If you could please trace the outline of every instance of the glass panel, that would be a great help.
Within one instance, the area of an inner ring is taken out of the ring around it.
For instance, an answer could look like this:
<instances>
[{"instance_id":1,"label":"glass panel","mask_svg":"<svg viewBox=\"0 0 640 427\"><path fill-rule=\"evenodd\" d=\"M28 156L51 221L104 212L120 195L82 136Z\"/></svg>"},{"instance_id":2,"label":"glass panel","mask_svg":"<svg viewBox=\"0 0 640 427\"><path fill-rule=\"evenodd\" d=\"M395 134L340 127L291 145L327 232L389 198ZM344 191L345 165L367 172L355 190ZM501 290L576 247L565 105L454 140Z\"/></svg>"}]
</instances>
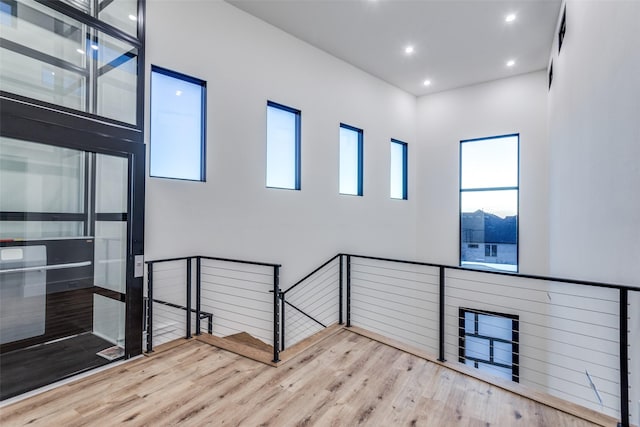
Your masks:
<instances>
[{"instance_id":1,"label":"glass panel","mask_svg":"<svg viewBox=\"0 0 640 427\"><path fill-rule=\"evenodd\" d=\"M98 77L97 114L106 117L128 123L136 124L137 92L137 48L99 32L97 43L92 44L92 49L97 51L98 65Z\"/></svg>"},{"instance_id":2,"label":"glass panel","mask_svg":"<svg viewBox=\"0 0 640 427\"><path fill-rule=\"evenodd\" d=\"M108 156L99 154L96 157L96 213L123 213L127 212L128 178L128 159L123 157Z\"/></svg>"},{"instance_id":3,"label":"glass panel","mask_svg":"<svg viewBox=\"0 0 640 427\"><path fill-rule=\"evenodd\" d=\"M489 374L503 378L508 380L512 380L512 370L509 368L503 368L488 364L479 363L478 369Z\"/></svg>"},{"instance_id":4,"label":"glass panel","mask_svg":"<svg viewBox=\"0 0 640 427\"><path fill-rule=\"evenodd\" d=\"M474 334L475 332L475 314L472 312L464 312L465 326L465 333L470 334Z\"/></svg>"},{"instance_id":5,"label":"glass panel","mask_svg":"<svg viewBox=\"0 0 640 427\"><path fill-rule=\"evenodd\" d=\"M125 342L125 303L108 298L98 294L94 294L93 319L94 328L93 333L103 339L123 349Z\"/></svg>"},{"instance_id":6,"label":"glass panel","mask_svg":"<svg viewBox=\"0 0 640 427\"><path fill-rule=\"evenodd\" d=\"M97 221L95 225L96 226L95 245L95 266L94 271L95 285L107 289L122 293L126 293L126 286L127 222L119 222Z\"/></svg>"},{"instance_id":7,"label":"glass panel","mask_svg":"<svg viewBox=\"0 0 640 427\"><path fill-rule=\"evenodd\" d=\"M3 18L0 22L2 26L2 38L4 39L79 67L84 67L86 63L85 49L85 26L79 22L67 16L54 11L32 0L21 0L20 2L14 3L15 7L2 8L0 12ZM3 5L11 5L11 3L3 2Z\"/></svg>"},{"instance_id":8,"label":"glass panel","mask_svg":"<svg viewBox=\"0 0 640 427\"><path fill-rule=\"evenodd\" d=\"M295 113L271 106L267 106L267 171L266 186L275 188L296 189L297 185L296 168L297 158L296 154L297 150L296 143L297 130L296 126L297 118Z\"/></svg>"},{"instance_id":9,"label":"glass panel","mask_svg":"<svg viewBox=\"0 0 640 427\"><path fill-rule=\"evenodd\" d=\"M475 358L486 360L488 361L490 357L490 349L489 340L470 336L465 336L465 356Z\"/></svg>"},{"instance_id":10,"label":"glass panel","mask_svg":"<svg viewBox=\"0 0 640 427\"><path fill-rule=\"evenodd\" d=\"M518 190L506 190L502 191L461 192L461 264L510 271L517 271L517 232ZM495 247L490 247L488 253L485 244L495 245Z\"/></svg>"},{"instance_id":11,"label":"glass panel","mask_svg":"<svg viewBox=\"0 0 640 427\"><path fill-rule=\"evenodd\" d=\"M40 239L80 237L85 235L83 222L73 221L2 221L0 224L0 239L5 240Z\"/></svg>"},{"instance_id":12,"label":"glass panel","mask_svg":"<svg viewBox=\"0 0 640 427\"><path fill-rule=\"evenodd\" d=\"M512 187L518 186L518 136L505 137L471 141L461 143L461 189Z\"/></svg>"},{"instance_id":13,"label":"glass panel","mask_svg":"<svg viewBox=\"0 0 640 427\"><path fill-rule=\"evenodd\" d=\"M0 47L0 90L82 111L86 110L87 90L85 76L79 73L48 64Z\"/></svg>"},{"instance_id":14,"label":"glass panel","mask_svg":"<svg viewBox=\"0 0 640 427\"><path fill-rule=\"evenodd\" d=\"M339 191L341 194L360 195L359 150L360 150L359 137L359 132L341 127L340 130L340 178Z\"/></svg>"},{"instance_id":15,"label":"glass panel","mask_svg":"<svg viewBox=\"0 0 640 427\"><path fill-rule=\"evenodd\" d=\"M0 138L0 211L13 212L82 213L84 208L84 186L85 172L84 153L80 151L42 144L28 142L7 138Z\"/></svg>"},{"instance_id":16,"label":"glass panel","mask_svg":"<svg viewBox=\"0 0 640 427\"><path fill-rule=\"evenodd\" d=\"M510 365L512 364L513 349L512 344L508 343L494 341L494 362L503 364Z\"/></svg>"},{"instance_id":17,"label":"glass panel","mask_svg":"<svg viewBox=\"0 0 640 427\"><path fill-rule=\"evenodd\" d=\"M101 4L99 8L98 18L103 21L120 29L134 36L137 36L137 0L120 0L106 1L102 0Z\"/></svg>"},{"instance_id":18,"label":"glass panel","mask_svg":"<svg viewBox=\"0 0 640 427\"><path fill-rule=\"evenodd\" d=\"M92 5L93 1L91 0L60 0L63 2L69 4L69 5L78 9L88 14L92 14Z\"/></svg>"},{"instance_id":19,"label":"glass panel","mask_svg":"<svg viewBox=\"0 0 640 427\"><path fill-rule=\"evenodd\" d=\"M478 314L478 318L479 322L478 327L478 334L511 341L512 337L512 320L508 318L502 317Z\"/></svg>"},{"instance_id":20,"label":"glass panel","mask_svg":"<svg viewBox=\"0 0 640 427\"><path fill-rule=\"evenodd\" d=\"M406 173L405 166L405 155L406 145L392 141L391 144L390 159L391 157L390 166L390 198L403 199L406 197L405 184L405 177Z\"/></svg>"},{"instance_id":21,"label":"glass panel","mask_svg":"<svg viewBox=\"0 0 640 427\"><path fill-rule=\"evenodd\" d=\"M152 72L151 83L151 123L150 136L151 140L150 155L150 176L194 180L200 180L204 178L202 169L203 137L202 133L203 125L203 86L175 77L158 72Z\"/></svg>"}]
</instances>

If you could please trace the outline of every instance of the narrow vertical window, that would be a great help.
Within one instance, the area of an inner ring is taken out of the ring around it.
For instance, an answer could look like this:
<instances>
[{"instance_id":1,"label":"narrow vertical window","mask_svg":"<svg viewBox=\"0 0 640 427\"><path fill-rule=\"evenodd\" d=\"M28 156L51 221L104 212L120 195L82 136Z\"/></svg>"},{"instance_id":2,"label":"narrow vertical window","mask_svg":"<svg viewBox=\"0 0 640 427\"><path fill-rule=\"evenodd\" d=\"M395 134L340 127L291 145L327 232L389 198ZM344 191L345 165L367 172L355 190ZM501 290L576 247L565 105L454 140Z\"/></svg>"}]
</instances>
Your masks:
<instances>
[{"instance_id":1,"label":"narrow vertical window","mask_svg":"<svg viewBox=\"0 0 640 427\"><path fill-rule=\"evenodd\" d=\"M152 65L151 82L150 156L150 176L198 181L205 181L205 130L206 82L186 75L158 67Z\"/></svg>"},{"instance_id":2,"label":"narrow vertical window","mask_svg":"<svg viewBox=\"0 0 640 427\"><path fill-rule=\"evenodd\" d=\"M397 140L391 139L390 150L390 198L406 200L408 197L408 177L407 173L408 157L408 147L406 143Z\"/></svg>"},{"instance_id":3,"label":"narrow vertical window","mask_svg":"<svg viewBox=\"0 0 640 427\"><path fill-rule=\"evenodd\" d=\"M518 163L519 151L519 135L508 135L496 137L461 141L460 148L460 265L467 266L516 272L518 268L518 213L519 179Z\"/></svg>"},{"instance_id":4,"label":"narrow vertical window","mask_svg":"<svg viewBox=\"0 0 640 427\"><path fill-rule=\"evenodd\" d=\"M340 175L339 192L342 194L363 196L363 130L344 124L340 124Z\"/></svg>"},{"instance_id":5,"label":"narrow vertical window","mask_svg":"<svg viewBox=\"0 0 640 427\"><path fill-rule=\"evenodd\" d=\"M519 383L519 321L518 316L463 308L459 308L459 361L480 370Z\"/></svg>"},{"instance_id":6,"label":"narrow vertical window","mask_svg":"<svg viewBox=\"0 0 640 427\"><path fill-rule=\"evenodd\" d=\"M269 101L267 105L267 154L266 177L266 187L300 190L300 155L301 111Z\"/></svg>"}]
</instances>

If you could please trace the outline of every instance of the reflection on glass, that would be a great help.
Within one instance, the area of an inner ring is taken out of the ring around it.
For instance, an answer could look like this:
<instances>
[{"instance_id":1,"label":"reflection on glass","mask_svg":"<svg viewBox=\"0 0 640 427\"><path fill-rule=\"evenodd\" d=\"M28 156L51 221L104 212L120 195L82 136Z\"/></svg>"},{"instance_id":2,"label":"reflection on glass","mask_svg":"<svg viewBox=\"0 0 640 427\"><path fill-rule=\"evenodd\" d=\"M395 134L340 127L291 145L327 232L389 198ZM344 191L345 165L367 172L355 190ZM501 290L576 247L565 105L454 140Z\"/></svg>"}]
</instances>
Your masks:
<instances>
[{"instance_id":1,"label":"reflection on glass","mask_svg":"<svg viewBox=\"0 0 640 427\"><path fill-rule=\"evenodd\" d=\"M127 200L128 190L127 186L128 180L128 162L127 158L96 154L96 213L127 213Z\"/></svg>"},{"instance_id":2,"label":"reflection on glass","mask_svg":"<svg viewBox=\"0 0 640 427\"><path fill-rule=\"evenodd\" d=\"M267 164L266 168L267 172L266 183L267 187L290 189L298 189L297 180L297 118L295 113L269 105L267 108Z\"/></svg>"},{"instance_id":3,"label":"reflection on glass","mask_svg":"<svg viewBox=\"0 0 640 427\"><path fill-rule=\"evenodd\" d=\"M204 179L202 169L203 137L203 110L204 86L156 71L152 71L151 78L151 123L150 136L151 140L150 155L150 176L194 180Z\"/></svg>"},{"instance_id":4,"label":"reflection on glass","mask_svg":"<svg viewBox=\"0 0 640 427\"><path fill-rule=\"evenodd\" d=\"M137 49L112 37L99 33L97 45L98 71L98 79L97 114L105 117L132 124L136 124L137 92Z\"/></svg>"},{"instance_id":5,"label":"reflection on glass","mask_svg":"<svg viewBox=\"0 0 640 427\"><path fill-rule=\"evenodd\" d=\"M362 195L362 189L360 165L361 148L360 143L360 132L348 128L340 127L340 148L339 191L341 194L356 195Z\"/></svg>"},{"instance_id":6,"label":"reflection on glass","mask_svg":"<svg viewBox=\"0 0 640 427\"><path fill-rule=\"evenodd\" d=\"M499 191L461 192L461 265L481 266L508 271L517 271L517 226L518 218L517 205L518 190L513 190Z\"/></svg>"},{"instance_id":7,"label":"reflection on glass","mask_svg":"<svg viewBox=\"0 0 640 427\"><path fill-rule=\"evenodd\" d=\"M84 223L76 221L2 221L0 229L0 240L7 240L40 239L77 237L84 236Z\"/></svg>"},{"instance_id":8,"label":"reflection on glass","mask_svg":"<svg viewBox=\"0 0 640 427\"><path fill-rule=\"evenodd\" d=\"M397 199L407 199L406 178L407 171L406 168L407 145L396 141L391 140L390 159L390 197Z\"/></svg>"},{"instance_id":9,"label":"reflection on glass","mask_svg":"<svg viewBox=\"0 0 640 427\"><path fill-rule=\"evenodd\" d=\"M125 343L125 303L108 298L98 294L94 294L93 299L93 333L97 336L120 347L124 347Z\"/></svg>"},{"instance_id":10,"label":"reflection on glass","mask_svg":"<svg viewBox=\"0 0 640 427\"><path fill-rule=\"evenodd\" d=\"M99 19L130 34L135 36L137 33L137 0L115 0L108 2L103 2L106 6L100 8L98 15Z\"/></svg>"},{"instance_id":11,"label":"reflection on glass","mask_svg":"<svg viewBox=\"0 0 640 427\"><path fill-rule=\"evenodd\" d=\"M82 213L84 208L84 182L85 172L84 153L81 151L2 137L0 141L0 211L23 212ZM34 230L38 228L33 226L29 230Z\"/></svg>"},{"instance_id":12,"label":"reflection on glass","mask_svg":"<svg viewBox=\"0 0 640 427\"><path fill-rule=\"evenodd\" d=\"M95 246L95 261L94 273L95 285L104 288L125 294L126 286L127 223L121 222L96 221Z\"/></svg>"},{"instance_id":13,"label":"reflection on glass","mask_svg":"<svg viewBox=\"0 0 640 427\"><path fill-rule=\"evenodd\" d=\"M507 137L495 138L464 142L461 145L461 189L495 188L500 187L518 187L518 136L509 136Z\"/></svg>"}]
</instances>

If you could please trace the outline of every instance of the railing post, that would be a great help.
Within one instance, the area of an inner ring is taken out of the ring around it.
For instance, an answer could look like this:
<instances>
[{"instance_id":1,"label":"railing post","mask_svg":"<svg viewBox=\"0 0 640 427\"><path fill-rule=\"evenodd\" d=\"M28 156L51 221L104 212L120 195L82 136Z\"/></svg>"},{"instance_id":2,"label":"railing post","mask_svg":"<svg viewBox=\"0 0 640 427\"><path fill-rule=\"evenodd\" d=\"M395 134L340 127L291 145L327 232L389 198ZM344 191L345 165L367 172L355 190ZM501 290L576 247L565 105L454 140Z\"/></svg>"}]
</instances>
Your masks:
<instances>
[{"instance_id":1,"label":"railing post","mask_svg":"<svg viewBox=\"0 0 640 427\"><path fill-rule=\"evenodd\" d=\"M351 326L351 255L346 255L346 266L347 270L346 275L346 326L349 327Z\"/></svg>"},{"instance_id":2,"label":"railing post","mask_svg":"<svg viewBox=\"0 0 640 427\"><path fill-rule=\"evenodd\" d=\"M446 361L445 356L445 290L445 269L442 265L439 268L439 356L438 361L442 362Z\"/></svg>"},{"instance_id":3,"label":"railing post","mask_svg":"<svg viewBox=\"0 0 640 427\"><path fill-rule=\"evenodd\" d=\"M201 335L201 258L199 255L196 259L196 335Z\"/></svg>"},{"instance_id":4,"label":"railing post","mask_svg":"<svg viewBox=\"0 0 640 427\"><path fill-rule=\"evenodd\" d=\"M273 362L275 363L279 362L280 342L280 321L279 319L280 315L279 304L280 300L279 281L279 266L274 266L273 290L274 300L274 305L273 309L274 317L273 328L274 334L273 345L274 355Z\"/></svg>"},{"instance_id":5,"label":"railing post","mask_svg":"<svg viewBox=\"0 0 640 427\"><path fill-rule=\"evenodd\" d=\"M621 420L618 425L622 427L629 427L630 423L629 418L629 394L628 371L628 290L621 288L619 302L620 306L619 311L619 334L620 356L620 388Z\"/></svg>"},{"instance_id":6,"label":"railing post","mask_svg":"<svg viewBox=\"0 0 640 427\"><path fill-rule=\"evenodd\" d=\"M186 258L187 265L186 272L186 339L191 338L191 277L191 267L192 261L191 263L192 258Z\"/></svg>"},{"instance_id":7,"label":"railing post","mask_svg":"<svg viewBox=\"0 0 640 427\"><path fill-rule=\"evenodd\" d=\"M281 316L280 320L281 324L281 334L280 338L281 342L281 351L285 351L285 327L286 323L285 316L285 294L282 292L280 292Z\"/></svg>"},{"instance_id":8,"label":"railing post","mask_svg":"<svg viewBox=\"0 0 640 427\"><path fill-rule=\"evenodd\" d=\"M341 326L344 322L343 321L343 256L341 253L339 256L339 323Z\"/></svg>"},{"instance_id":9,"label":"railing post","mask_svg":"<svg viewBox=\"0 0 640 427\"><path fill-rule=\"evenodd\" d=\"M147 352L153 352L153 278L153 263L148 263L147 266L147 332Z\"/></svg>"}]
</instances>

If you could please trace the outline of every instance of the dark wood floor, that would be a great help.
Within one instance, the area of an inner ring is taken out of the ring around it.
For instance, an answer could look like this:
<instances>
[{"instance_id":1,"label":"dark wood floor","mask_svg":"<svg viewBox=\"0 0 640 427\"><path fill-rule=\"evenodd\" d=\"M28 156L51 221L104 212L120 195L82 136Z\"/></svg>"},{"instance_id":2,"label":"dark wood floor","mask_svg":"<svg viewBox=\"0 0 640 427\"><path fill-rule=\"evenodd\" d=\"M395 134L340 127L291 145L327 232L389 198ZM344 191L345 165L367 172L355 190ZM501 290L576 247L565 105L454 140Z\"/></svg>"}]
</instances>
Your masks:
<instances>
[{"instance_id":1,"label":"dark wood floor","mask_svg":"<svg viewBox=\"0 0 640 427\"><path fill-rule=\"evenodd\" d=\"M356 426L545 426L554 427L599 425L560 411L347 330L341 330L276 368L230 353L197 340L191 340L163 352L128 363L0 409L1 426L159 425L203 426Z\"/></svg>"},{"instance_id":2,"label":"dark wood floor","mask_svg":"<svg viewBox=\"0 0 640 427\"><path fill-rule=\"evenodd\" d=\"M95 353L114 345L90 333L84 333L64 340L0 354L0 400L4 400L69 377L75 374L104 365L109 362Z\"/></svg>"}]
</instances>

